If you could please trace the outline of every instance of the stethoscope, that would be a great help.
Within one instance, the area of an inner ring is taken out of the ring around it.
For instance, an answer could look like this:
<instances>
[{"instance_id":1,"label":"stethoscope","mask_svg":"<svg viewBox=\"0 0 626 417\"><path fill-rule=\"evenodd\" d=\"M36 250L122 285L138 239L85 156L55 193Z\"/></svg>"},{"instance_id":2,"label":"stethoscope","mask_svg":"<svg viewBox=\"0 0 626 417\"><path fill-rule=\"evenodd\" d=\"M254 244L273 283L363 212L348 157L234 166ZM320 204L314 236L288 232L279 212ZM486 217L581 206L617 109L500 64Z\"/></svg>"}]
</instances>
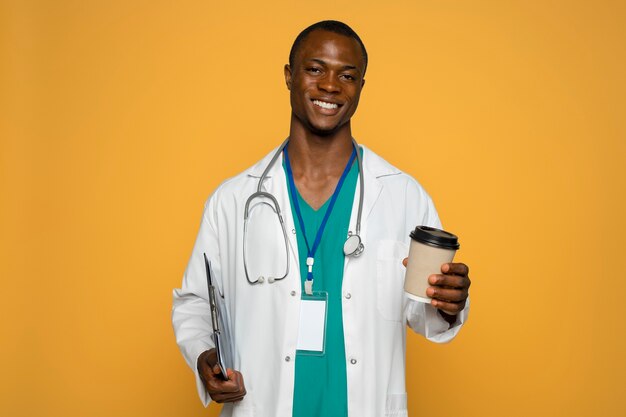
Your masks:
<instances>
[{"instance_id":1,"label":"stethoscope","mask_svg":"<svg viewBox=\"0 0 626 417\"><path fill-rule=\"evenodd\" d=\"M284 279L289 274L289 244L287 232L278 201L271 193L261 191L262 183L289 141L288 137L280 146L271 159L258 181L257 191L250 195L246 202L244 211L243 252L243 261L246 278L250 284L259 284L265 282L266 278L269 283ZM251 202L256 198L267 198L271 203L262 200L261 203L270 206L278 216L284 238L286 258L286 269L284 275L280 276L260 276L254 281L250 279L247 263L247 231L249 215L249 209ZM360 236L364 191L364 184L362 160L357 142L352 138L353 145L356 150L356 154L359 172L360 190L356 229L355 233L349 232L346 241L343 246L344 255L356 257L360 256L364 250L364 245Z\"/></svg>"}]
</instances>

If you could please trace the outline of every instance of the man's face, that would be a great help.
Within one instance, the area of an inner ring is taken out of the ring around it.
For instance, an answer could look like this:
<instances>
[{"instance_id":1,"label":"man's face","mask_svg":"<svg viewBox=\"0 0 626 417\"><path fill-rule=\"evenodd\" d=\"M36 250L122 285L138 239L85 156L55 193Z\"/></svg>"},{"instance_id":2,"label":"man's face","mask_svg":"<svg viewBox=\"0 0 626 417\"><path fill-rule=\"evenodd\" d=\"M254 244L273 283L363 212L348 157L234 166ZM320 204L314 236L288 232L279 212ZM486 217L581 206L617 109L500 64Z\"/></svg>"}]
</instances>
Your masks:
<instances>
[{"instance_id":1,"label":"man's face","mask_svg":"<svg viewBox=\"0 0 626 417\"><path fill-rule=\"evenodd\" d=\"M293 67L285 65L285 77L290 93L292 111L298 121L307 129L319 135L328 135L337 131L348 122L357 109L360 93L365 81L363 77L365 63L359 43L354 39L328 31L317 30L310 33L301 43L294 58Z\"/></svg>"}]
</instances>

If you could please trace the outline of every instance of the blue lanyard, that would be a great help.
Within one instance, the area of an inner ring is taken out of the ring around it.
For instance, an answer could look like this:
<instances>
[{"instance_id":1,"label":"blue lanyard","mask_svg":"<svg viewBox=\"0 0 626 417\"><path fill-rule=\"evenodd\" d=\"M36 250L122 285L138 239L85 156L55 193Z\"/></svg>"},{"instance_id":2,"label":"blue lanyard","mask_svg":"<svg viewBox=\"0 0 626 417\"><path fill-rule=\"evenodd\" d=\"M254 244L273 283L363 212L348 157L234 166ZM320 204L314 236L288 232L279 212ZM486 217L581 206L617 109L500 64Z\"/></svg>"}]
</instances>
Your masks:
<instances>
[{"instance_id":1,"label":"blue lanyard","mask_svg":"<svg viewBox=\"0 0 626 417\"><path fill-rule=\"evenodd\" d=\"M354 149L332 196L328 207L318 230L312 248L309 244L306 234L304 222L301 213L296 189L288 153L286 145L284 151L286 171L295 210L304 238L307 248L307 262L308 270L305 285L305 292L310 295L312 292L313 274L312 269L313 267L315 254L319 246L326 225L343 184L348 174L356 156L356 149Z\"/></svg>"}]
</instances>

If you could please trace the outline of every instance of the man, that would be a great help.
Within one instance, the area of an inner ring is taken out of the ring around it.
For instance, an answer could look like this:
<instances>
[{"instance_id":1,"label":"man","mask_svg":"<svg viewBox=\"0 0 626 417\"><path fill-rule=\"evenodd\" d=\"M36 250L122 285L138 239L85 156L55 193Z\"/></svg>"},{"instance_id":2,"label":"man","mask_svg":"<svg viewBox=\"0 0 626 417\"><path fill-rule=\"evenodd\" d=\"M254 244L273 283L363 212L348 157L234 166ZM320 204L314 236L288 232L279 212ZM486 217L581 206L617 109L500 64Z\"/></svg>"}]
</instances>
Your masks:
<instances>
[{"instance_id":1,"label":"man","mask_svg":"<svg viewBox=\"0 0 626 417\"><path fill-rule=\"evenodd\" d=\"M174 292L173 321L178 345L195 374L200 397L206 406L210 398L224 404L222 416L360 416L406 415L405 362L405 324L434 342L451 341L468 316L468 266L458 263L443 264L441 274L429 276L431 305L406 298L403 283L410 230L418 224L441 228L433 203L420 185L366 148L354 149L350 121L357 108L367 65L367 53L359 37L345 23L324 20L304 30L295 41L284 73L292 108L289 136L285 150L274 152L243 173L223 183L207 201L197 240L180 289ZM234 344L234 367L227 380L221 380L212 341L203 252L211 259L217 287L227 306ZM311 352L302 348L303 334L310 331L300 317L306 302L320 294L323 308L323 348ZM345 256L342 250L346 237L358 231L359 210L362 218L360 234L365 246L361 256ZM266 194L250 199L258 188L274 197L279 207ZM276 211L282 212L286 233L282 232ZM362 154L363 168L359 170L356 151Z\"/></svg>"}]
</instances>

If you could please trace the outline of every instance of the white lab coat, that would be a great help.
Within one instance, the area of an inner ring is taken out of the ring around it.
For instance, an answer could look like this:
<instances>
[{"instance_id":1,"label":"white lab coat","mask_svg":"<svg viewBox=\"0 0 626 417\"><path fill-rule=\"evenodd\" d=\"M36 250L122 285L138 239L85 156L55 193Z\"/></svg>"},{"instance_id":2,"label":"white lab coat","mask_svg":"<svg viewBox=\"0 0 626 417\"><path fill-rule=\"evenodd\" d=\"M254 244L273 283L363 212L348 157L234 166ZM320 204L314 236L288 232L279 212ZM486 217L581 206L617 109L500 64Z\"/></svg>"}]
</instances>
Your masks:
<instances>
[{"instance_id":1,"label":"white lab coat","mask_svg":"<svg viewBox=\"0 0 626 417\"><path fill-rule=\"evenodd\" d=\"M281 156L271 168L262 188L274 195L280 204L288 234L290 261L289 274L285 279L271 283L250 285L246 279L243 262L243 219L246 200L257 188L259 178L271 159L273 151L261 161L239 175L224 182L206 202L198 236L180 288L175 290L172 317L177 342L188 364L195 373L199 395L205 407L210 401L196 370L197 357L204 351L213 348L203 252L207 253L228 309L235 347L234 367L242 373L248 393L241 402L224 405L221 416L247 416L292 417L295 361L301 291L297 243ZM452 328L431 306L408 299L403 292L404 267L400 262L408 255L409 233L416 225L442 227L430 197L414 179L395 168L367 148L363 147L364 196L361 235L366 249L360 258L346 257L344 270L342 307L347 373L348 410L349 416L406 416L405 361L406 324L433 342L448 342L455 336L468 316L469 302ZM285 243L276 215L269 206L256 199L251 209L247 256L251 279L285 272ZM360 185L357 185L349 229L355 231Z\"/></svg>"}]
</instances>

